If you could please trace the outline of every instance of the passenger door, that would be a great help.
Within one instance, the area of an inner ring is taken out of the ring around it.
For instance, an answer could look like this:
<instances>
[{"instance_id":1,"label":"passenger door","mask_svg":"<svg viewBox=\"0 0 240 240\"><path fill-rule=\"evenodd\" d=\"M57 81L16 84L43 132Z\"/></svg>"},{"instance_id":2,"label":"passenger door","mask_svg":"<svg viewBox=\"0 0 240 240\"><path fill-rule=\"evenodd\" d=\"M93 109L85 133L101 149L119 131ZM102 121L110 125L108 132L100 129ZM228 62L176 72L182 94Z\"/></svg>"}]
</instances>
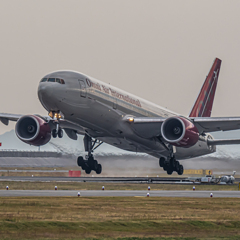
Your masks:
<instances>
[{"instance_id":1,"label":"passenger door","mask_svg":"<svg viewBox=\"0 0 240 240\"><path fill-rule=\"evenodd\" d=\"M87 94L86 89L86 85L84 81L83 80L79 80L80 90L80 96L85 98Z\"/></svg>"}]
</instances>

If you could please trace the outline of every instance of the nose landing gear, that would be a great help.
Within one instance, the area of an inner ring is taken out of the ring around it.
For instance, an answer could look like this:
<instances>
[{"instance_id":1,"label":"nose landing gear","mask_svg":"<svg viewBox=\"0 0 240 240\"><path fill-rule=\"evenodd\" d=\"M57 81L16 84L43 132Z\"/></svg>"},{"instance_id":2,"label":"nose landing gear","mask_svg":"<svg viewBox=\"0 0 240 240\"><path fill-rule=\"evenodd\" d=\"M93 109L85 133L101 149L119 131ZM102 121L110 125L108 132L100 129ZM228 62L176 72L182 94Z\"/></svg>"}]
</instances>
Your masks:
<instances>
[{"instance_id":1,"label":"nose landing gear","mask_svg":"<svg viewBox=\"0 0 240 240\"><path fill-rule=\"evenodd\" d=\"M55 138L58 136L60 138L64 137L63 136L63 130L59 127L57 128L52 130L52 137Z\"/></svg>"},{"instance_id":2,"label":"nose landing gear","mask_svg":"<svg viewBox=\"0 0 240 240\"><path fill-rule=\"evenodd\" d=\"M63 118L62 117L60 113L58 112L51 112L53 111L49 112L49 116L53 119L55 119L54 124L56 126L55 129L52 130L52 137L54 138L58 137L61 138L63 137L63 130L60 128L59 123L59 119Z\"/></svg>"},{"instance_id":3,"label":"nose landing gear","mask_svg":"<svg viewBox=\"0 0 240 240\"><path fill-rule=\"evenodd\" d=\"M91 136L85 135L84 140L85 151L89 152L88 153L88 155L86 155L85 159L81 156L78 157L77 162L78 166L82 167L82 170L85 170L86 174L90 174L92 170L96 172L97 174L101 174L102 170L102 168L101 164L99 164L97 160L95 160L93 155L92 152L103 143L103 142L96 140L92 140Z\"/></svg>"}]
</instances>

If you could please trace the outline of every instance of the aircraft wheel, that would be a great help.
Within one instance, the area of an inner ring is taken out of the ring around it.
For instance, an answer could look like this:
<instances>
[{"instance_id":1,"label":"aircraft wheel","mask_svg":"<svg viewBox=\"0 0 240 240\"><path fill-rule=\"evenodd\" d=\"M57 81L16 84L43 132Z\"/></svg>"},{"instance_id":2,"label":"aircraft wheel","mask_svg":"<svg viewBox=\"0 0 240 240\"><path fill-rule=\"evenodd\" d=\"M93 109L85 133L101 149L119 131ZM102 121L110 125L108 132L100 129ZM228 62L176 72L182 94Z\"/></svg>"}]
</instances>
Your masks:
<instances>
[{"instance_id":1,"label":"aircraft wheel","mask_svg":"<svg viewBox=\"0 0 240 240\"><path fill-rule=\"evenodd\" d=\"M168 169L167 172L168 175L170 175L174 172L173 171L172 169Z\"/></svg>"},{"instance_id":2,"label":"aircraft wheel","mask_svg":"<svg viewBox=\"0 0 240 240\"><path fill-rule=\"evenodd\" d=\"M85 163L83 163L81 167L82 167L82 170L85 170L87 167Z\"/></svg>"},{"instance_id":3,"label":"aircraft wheel","mask_svg":"<svg viewBox=\"0 0 240 240\"><path fill-rule=\"evenodd\" d=\"M98 164L97 160L93 160L92 164L92 168L93 170L97 170L99 164Z\"/></svg>"},{"instance_id":4,"label":"aircraft wheel","mask_svg":"<svg viewBox=\"0 0 240 240\"><path fill-rule=\"evenodd\" d=\"M180 166L180 164L177 160L175 163L175 168L174 166L175 171L177 171L178 173Z\"/></svg>"},{"instance_id":5,"label":"aircraft wheel","mask_svg":"<svg viewBox=\"0 0 240 240\"><path fill-rule=\"evenodd\" d=\"M55 138L57 137L57 133L56 129L53 129L52 132L52 137Z\"/></svg>"},{"instance_id":6,"label":"aircraft wheel","mask_svg":"<svg viewBox=\"0 0 240 240\"><path fill-rule=\"evenodd\" d=\"M182 165L179 165L179 167L178 174L181 175L183 174L184 169Z\"/></svg>"},{"instance_id":7,"label":"aircraft wheel","mask_svg":"<svg viewBox=\"0 0 240 240\"><path fill-rule=\"evenodd\" d=\"M91 169L90 168L86 168L85 170L86 174L90 174L91 173Z\"/></svg>"},{"instance_id":8,"label":"aircraft wheel","mask_svg":"<svg viewBox=\"0 0 240 240\"><path fill-rule=\"evenodd\" d=\"M84 161L83 157L79 156L77 160L77 163L79 167L82 167L84 163Z\"/></svg>"},{"instance_id":9,"label":"aircraft wheel","mask_svg":"<svg viewBox=\"0 0 240 240\"><path fill-rule=\"evenodd\" d=\"M165 158L161 157L159 160L159 166L162 167L164 166Z\"/></svg>"},{"instance_id":10,"label":"aircraft wheel","mask_svg":"<svg viewBox=\"0 0 240 240\"><path fill-rule=\"evenodd\" d=\"M169 166L167 165L169 164L164 164L163 169L165 171L167 171Z\"/></svg>"},{"instance_id":11,"label":"aircraft wheel","mask_svg":"<svg viewBox=\"0 0 240 240\"><path fill-rule=\"evenodd\" d=\"M58 137L61 138L63 137L63 130L60 128L58 132Z\"/></svg>"},{"instance_id":12,"label":"aircraft wheel","mask_svg":"<svg viewBox=\"0 0 240 240\"><path fill-rule=\"evenodd\" d=\"M101 174L102 170L102 168L101 164L98 164L97 167L96 172L97 174Z\"/></svg>"}]
</instances>

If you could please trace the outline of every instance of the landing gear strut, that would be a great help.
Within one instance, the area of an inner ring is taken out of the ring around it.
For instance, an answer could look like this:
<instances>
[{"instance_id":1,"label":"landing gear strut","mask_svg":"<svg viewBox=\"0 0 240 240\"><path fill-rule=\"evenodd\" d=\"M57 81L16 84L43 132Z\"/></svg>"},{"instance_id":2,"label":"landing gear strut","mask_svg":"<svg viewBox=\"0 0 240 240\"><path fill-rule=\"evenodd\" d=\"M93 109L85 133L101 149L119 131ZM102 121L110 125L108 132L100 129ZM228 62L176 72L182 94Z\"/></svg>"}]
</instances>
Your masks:
<instances>
[{"instance_id":1,"label":"landing gear strut","mask_svg":"<svg viewBox=\"0 0 240 240\"><path fill-rule=\"evenodd\" d=\"M97 174L101 174L102 170L102 168L101 164L99 164L97 160L94 159L93 154L92 154L95 149L100 146L103 142L96 140L91 140L93 139L89 136L85 134L84 141L85 151L89 152L88 153L88 155L86 155L85 159L81 156L78 157L77 162L78 166L82 167L82 170L85 170L86 174L90 174L92 170L96 172Z\"/></svg>"}]
</instances>

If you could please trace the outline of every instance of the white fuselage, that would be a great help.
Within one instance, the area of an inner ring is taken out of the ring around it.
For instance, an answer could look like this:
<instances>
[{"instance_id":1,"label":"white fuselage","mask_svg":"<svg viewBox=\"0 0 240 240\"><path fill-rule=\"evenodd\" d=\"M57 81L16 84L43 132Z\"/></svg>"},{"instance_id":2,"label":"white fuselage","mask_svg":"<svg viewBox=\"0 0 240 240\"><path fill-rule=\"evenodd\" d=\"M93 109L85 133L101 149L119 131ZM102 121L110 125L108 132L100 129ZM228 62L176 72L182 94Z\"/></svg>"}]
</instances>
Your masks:
<instances>
[{"instance_id":1,"label":"white fuselage","mask_svg":"<svg viewBox=\"0 0 240 240\"><path fill-rule=\"evenodd\" d=\"M137 152L143 152L154 156L158 158L162 156L166 157L169 153L162 143L157 137L153 138L144 138L135 134L129 124L123 120L126 116L145 117L161 117L166 118L179 115L157 105L128 93L105 83L83 74L77 72L67 71L60 71L46 75L45 78L56 78L63 79L66 84L62 84L55 82L40 82L38 92L39 99L44 107L48 111L59 111L64 115L64 119L74 124L76 131L80 134L88 133L90 136L117 147L125 150ZM199 141L193 147L187 148L174 148L176 159L186 159L211 153L215 151L215 147L210 149L205 141Z\"/></svg>"}]
</instances>

